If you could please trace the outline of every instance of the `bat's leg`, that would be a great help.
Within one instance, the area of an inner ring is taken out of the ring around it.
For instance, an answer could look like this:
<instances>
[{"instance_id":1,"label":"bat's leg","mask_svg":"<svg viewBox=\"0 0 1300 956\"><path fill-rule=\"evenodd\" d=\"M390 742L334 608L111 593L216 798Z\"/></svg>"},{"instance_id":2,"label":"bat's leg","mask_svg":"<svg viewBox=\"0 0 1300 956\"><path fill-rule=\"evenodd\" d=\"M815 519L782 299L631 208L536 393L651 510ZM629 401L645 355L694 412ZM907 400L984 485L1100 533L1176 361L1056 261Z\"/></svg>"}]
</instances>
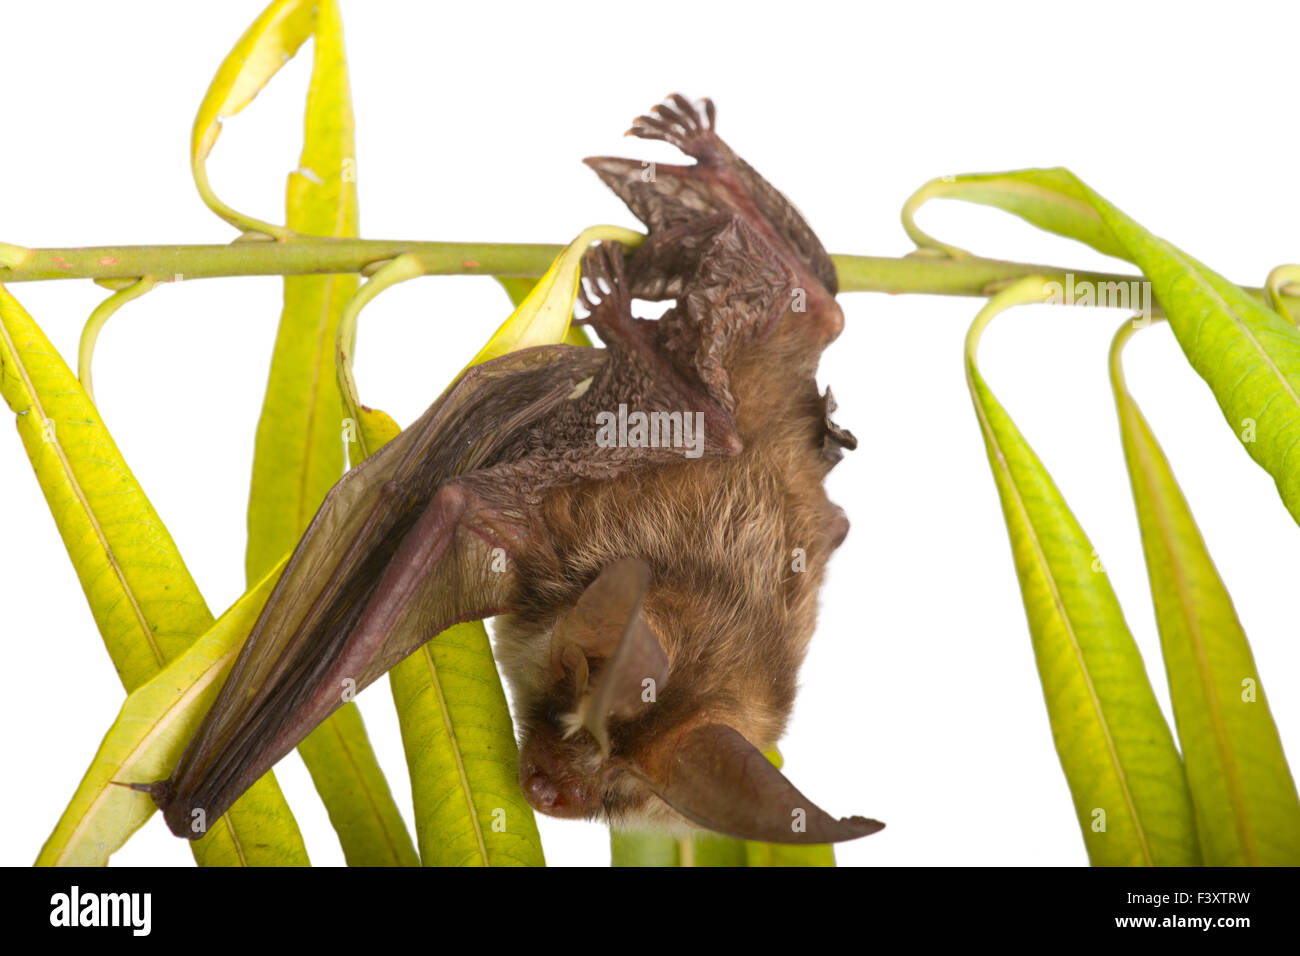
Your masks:
<instances>
[{"instance_id":1,"label":"bat's leg","mask_svg":"<svg viewBox=\"0 0 1300 956\"><path fill-rule=\"evenodd\" d=\"M633 298L655 301L678 298L694 279L706 252L718 235L737 218L732 212L723 212L697 218L662 231L651 231L634 253L626 268L629 292Z\"/></svg>"},{"instance_id":2,"label":"bat's leg","mask_svg":"<svg viewBox=\"0 0 1300 956\"><path fill-rule=\"evenodd\" d=\"M625 276L625 264L622 244L615 242L603 242L588 251L584 257L581 281L579 285L579 300L588 313L585 322L594 327L608 345L618 344L634 351L641 351L653 347L647 322L634 318L631 309L631 296Z\"/></svg>"},{"instance_id":3,"label":"bat's leg","mask_svg":"<svg viewBox=\"0 0 1300 956\"><path fill-rule=\"evenodd\" d=\"M655 234L719 212L729 211L744 217L778 247L788 246L814 278L833 295L837 290L837 275L828 254L794 205L733 151L715 132L716 110L707 98L698 107L676 93L644 115L636 118L628 134L669 142L697 161L691 166L648 163L604 157L585 160Z\"/></svg>"},{"instance_id":4,"label":"bat's leg","mask_svg":"<svg viewBox=\"0 0 1300 956\"><path fill-rule=\"evenodd\" d=\"M743 446L736 430L731 399L724 382L720 390L700 376L692 344L674 346L663 337L672 331L673 322L691 325L680 304L659 320L637 319L631 312L632 291L626 275L622 246L618 243L604 243L589 250L584 260L583 278L580 284L580 299L589 312L588 320L608 346L613 360L608 367L609 379L625 390L630 386L640 393L637 397L652 409L700 411L704 414L709 447L723 453L736 453ZM588 392L595 402L607 399L602 394L603 383L596 383ZM698 329L687 337L693 342L699 339Z\"/></svg>"}]
</instances>

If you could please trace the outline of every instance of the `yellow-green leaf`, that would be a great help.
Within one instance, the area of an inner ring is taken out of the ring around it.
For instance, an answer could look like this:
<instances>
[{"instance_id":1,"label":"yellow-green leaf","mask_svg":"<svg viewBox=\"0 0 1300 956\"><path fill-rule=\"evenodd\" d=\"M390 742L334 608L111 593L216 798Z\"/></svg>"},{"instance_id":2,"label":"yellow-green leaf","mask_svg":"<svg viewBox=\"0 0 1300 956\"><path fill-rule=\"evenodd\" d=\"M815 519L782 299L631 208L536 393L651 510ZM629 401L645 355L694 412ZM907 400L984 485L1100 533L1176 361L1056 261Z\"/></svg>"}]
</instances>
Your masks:
<instances>
[{"instance_id":1,"label":"yellow-green leaf","mask_svg":"<svg viewBox=\"0 0 1300 956\"><path fill-rule=\"evenodd\" d=\"M21 305L0 285L0 391L16 414L18 429L107 648L126 690L131 692L160 671L210 628L213 618L165 527L127 466L89 398L63 360ZM271 864L299 856L306 862L300 834L271 774L267 774L233 807L230 819L193 846L199 863Z\"/></svg>"},{"instance_id":2,"label":"yellow-green leaf","mask_svg":"<svg viewBox=\"0 0 1300 956\"><path fill-rule=\"evenodd\" d=\"M903 215L910 232L923 246L964 256L915 229L910 216L930 194L986 203L1016 214L1042 228L1083 242L1100 251L1132 261L1147 276L1153 296L1163 309L1190 364L1209 385L1230 427L1253 459L1274 478L1284 505L1300 523L1300 458L1293 454L1300 443L1300 331L1284 316L1164 240L1147 231L1063 168L949 178L949 182L931 183L910 199ZM1123 305L1130 304L1121 283L1116 286Z\"/></svg>"},{"instance_id":3,"label":"yellow-green leaf","mask_svg":"<svg viewBox=\"0 0 1300 956\"><path fill-rule=\"evenodd\" d=\"M1030 276L995 296L973 322L965 345L967 378L1006 520L1056 748L1068 781L1089 856L1094 865L1197 865L1200 861L1194 814L1182 762L1148 680L1143 663L1098 557L1045 468L983 380L975 361L981 331L994 316L1011 305L1043 301L1048 295L1045 279Z\"/></svg>"},{"instance_id":4,"label":"yellow-green leaf","mask_svg":"<svg viewBox=\"0 0 1300 956\"><path fill-rule=\"evenodd\" d=\"M1168 462L1124 380L1121 355L1123 346L1136 327L1129 321L1116 334L1110 355L1110 369L1125 454L1139 520L1173 706L1206 866L1300 866L1300 802L1244 631Z\"/></svg>"},{"instance_id":5,"label":"yellow-green leaf","mask_svg":"<svg viewBox=\"0 0 1300 956\"><path fill-rule=\"evenodd\" d=\"M544 862L536 821L517 783L517 752L512 722L483 622L470 622L449 627L389 672L412 783L418 843L423 864L430 866L541 866Z\"/></svg>"},{"instance_id":6,"label":"yellow-green leaf","mask_svg":"<svg viewBox=\"0 0 1300 956\"><path fill-rule=\"evenodd\" d=\"M506 320L469 364L475 365L514 351L539 345L564 343L569 327L577 292L582 259L590 245L597 241L619 241L629 248L637 246L645 237L641 234L614 226L595 226L584 230L556 259L548 270L524 296L513 314ZM509 284L511 280L500 280L513 299L520 286Z\"/></svg>"},{"instance_id":7,"label":"yellow-green leaf","mask_svg":"<svg viewBox=\"0 0 1300 956\"><path fill-rule=\"evenodd\" d=\"M343 408L335 373L335 341L341 312L359 284L356 275L285 277L285 299L258 429L249 505L249 538L246 557L246 580L256 581L296 544L324 497L343 473ZM314 63L306 110L306 131L299 169L289 174L287 212L289 226L299 232L334 238L358 236L358 207L355 181L349 170L354 151L353 123L340 26L334 2L322 0L317 25Z\"/></svg>"},{"instance_id":8,"label":"yellow-green leaf","mask_svg":"<svg viewBox=\"0 0 1300 956\"><path fill-rule=\"evenodd\" d=\"M149 795L113 783L151 782L166 777L217 694L227 672L282 570L278 567L238 601L219 620L171 663L129 694L72 799L38 857L37 865L102 865L157 809ZM207 836L192 845L205 865L252 864L274 866L307 865L307 851L269 773L215 824ZM265 807L268 794L278 798L278 809L253 815L236 813L251 795Z\"/></svg>"},{"instance_id":9,"label":"yellow-green leaf","mask_svg":"<svg viewBox=\"0 0 1300 956\"><path fill-rule=\"evenodd\" d=\"M610 837L611 847L611 864L615 867L678 867L683 865L681 848L688 840L660 832L611 829Z\"/></svg>"},{"instance_id":10,"label":"yellow-green leaf","mask_svg":"<svg viewBox=\"0 0 1300 956\"><path fill-rule=\"evenodd\" d=\"M249 501L246 579L252 585L296 545L327 493L344 471L345 416L335 372L335 344L341 313L359 284L356 275L285 276L283 307L257 434ZM284 56L300 45L299 30L309 27L314 38L313 66L306 102L304 142L298 169L289 174L286 203L287 227L295 233L342 238L360 235L355 169L354 124L340 16L334 0L322 0L310 6L311 20L283 6L281 18L260 18L266 28L252 48L269 43ZM368 739L357 705L348 702L298 747L328 812L350 866L418 865L417 854ZM256 57L236 75L242 83L259 76ZM241 92L237 81L229 95Z\"/></svg>"},{"instance_id":11,"label":"yellow-green leaf","mask_svg":"<svg viewBox=\"0 0 1300 956\"><path fill-rule=\"evenodd\" d=\"M511 300L512 304L517 307L522 304L528 295L536 286L539 280L525 277L495 277L502 286ZM590 347L592 343L590 338L586 331L580 325L570 324L562 343L579 347Z\"/></svg>"},{"instance_id":12,"label":"yellow-green leaf","mask_svg":"<svg viewBox=\"0 0 1300 956\"><path fill-rule=\"evenodd\" d=\"M419 858L370 743L359 709L352 703L341 708L312 732L297 748L325 804L349 866L419 866Z\"/></svg>"},{"instance_id":13,"label":"yellow-green leaf","mask_svg":"<svg viewBox=\"0 0 1300 956\"><path fill-rule=\"evenodd\" d=\"M1077 239L1108 255L1126 258L1123 246L1118 243L1089 201L1080 182L1064 168L1022 170L1010 173L978 174L945 177L928 182L906 201L902 214L904 229L920 248L937 250L957 258L971 255L965 250L940 242L920 229L915 222L915 213L932 198L951 198L994 207L1014 214L1047 231Z\"/></svg>"},{"instance_id":14,"label":"yellow-green leaf","mask_svg":"<svg viewBox=\"0 0 1300 956\"><path fill-rule=\"evenodd\" d=\"M207 179L206 161L221 132L223 122L246 107L282 66L290 60L315 29L318 9L334 6L330 0L273 0L244 33L220 66L198 110L191 135L191 168L200 196L217 215L243 231L264 233L277 239L286 239L291 233L290 229L241 214L216 197Z\"/></svg>"}]
</instances>

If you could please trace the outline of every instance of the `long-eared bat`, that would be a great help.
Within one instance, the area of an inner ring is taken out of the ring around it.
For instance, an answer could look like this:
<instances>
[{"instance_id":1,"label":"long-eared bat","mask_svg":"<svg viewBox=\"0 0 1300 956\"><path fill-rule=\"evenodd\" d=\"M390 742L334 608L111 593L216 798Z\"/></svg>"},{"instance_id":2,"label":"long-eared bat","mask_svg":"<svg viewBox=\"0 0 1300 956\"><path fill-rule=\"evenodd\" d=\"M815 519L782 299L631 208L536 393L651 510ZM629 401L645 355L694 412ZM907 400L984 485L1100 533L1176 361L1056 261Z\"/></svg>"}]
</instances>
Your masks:
<instances>
[{"instance_id":1,"label":"long-eared bat","mask_svg":"<svg viewBox=\"0 0 1300 956\"><path fill-rule=\"evenodd\" d=\"M299 543L214 704L168 779L147 785L174 834L192 838L191 813L201 807L210 822L342 703L344 687L365 687L451 623L494 616L496 656L511 688L522 741L518 779L531 806L556 817L605 817L614 826L701 827L762 842L825 843L873 834L883 824L860 817L836 819L805 798L761 753L779 739L791 710L826 561L848 532L848 520L823 492L824 477L855 439L829 420L834 401L814 383L820 353L843 328L834 267L817 238L792 205L716 136L713 103L674 96L634 122L630 134L670 142L696 161L682 167L603 157L586 161L648 228L646 240L628 257L616 242L593 247L584 259L583 304L606 349L550 345L519 351L469 369L409 428L337 482ZM632 300L674 300L657 321L633 317Z\"/></svg>"}]
</instances>

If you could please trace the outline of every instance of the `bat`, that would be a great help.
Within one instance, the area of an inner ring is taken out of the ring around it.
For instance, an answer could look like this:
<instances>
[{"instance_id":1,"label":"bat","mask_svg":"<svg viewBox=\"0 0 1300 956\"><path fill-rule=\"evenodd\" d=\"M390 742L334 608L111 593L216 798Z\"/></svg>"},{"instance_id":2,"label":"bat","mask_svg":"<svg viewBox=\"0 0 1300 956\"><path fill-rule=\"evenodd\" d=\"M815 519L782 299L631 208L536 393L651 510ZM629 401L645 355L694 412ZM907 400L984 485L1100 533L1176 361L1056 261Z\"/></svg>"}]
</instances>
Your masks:
<instances>
[{"instance_id":1,"label":"bat","mask_svg":"<svg viewBox=\"0 0 1300 956\"><path fill-rule=\"evenodd\" d=\"M762 753L779 739L790 714L826 562L848 533L848 518L824 494L824 477L856 439L830 420L835 401L814 380L820 353L843 329L835 267L797 209L717 137L715 106L673 95L634 122L628 134L669 142L695 161L682 167L600 156L585 161L647 227L647 237L630 255L616 242L593 246L584 257L580 300L605 349L542 345L467 369L416 422L338 481L305 531L213 704L167 780L135 785L151 794L174 834L194 839L194 811L214 821L251 785L343 703L345 687L364 688L443 629L457 622L493 617L496 655L511 692L520 734L519 783L531 807L546 814L682 832L695 827L768 842L827 843L866 836L884 825L862 817L835 818L807 799ZM658 320L633 317L633 299L673 302Z\"/></svg>"}]
</instances>

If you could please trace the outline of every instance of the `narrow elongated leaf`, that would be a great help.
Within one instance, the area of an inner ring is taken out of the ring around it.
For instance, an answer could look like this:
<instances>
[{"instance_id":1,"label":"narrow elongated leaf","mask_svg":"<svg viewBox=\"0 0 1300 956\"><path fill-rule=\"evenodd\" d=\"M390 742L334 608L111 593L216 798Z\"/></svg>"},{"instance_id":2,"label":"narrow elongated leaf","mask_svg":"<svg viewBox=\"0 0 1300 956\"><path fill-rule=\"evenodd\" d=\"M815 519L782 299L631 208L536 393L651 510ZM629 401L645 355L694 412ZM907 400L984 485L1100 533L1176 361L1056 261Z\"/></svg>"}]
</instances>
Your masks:
<instances>
[{"instance_id":1,"label":"narrow elongated leaf","mask_svg":"<svg viewBox=\"0 0 1300 956\"><path fill-rule=\"evenodd\" d=\"M1149 279L1154 297L1161 305L1190 364L1209 385L1227 421L1252 458L1274 478L1283 502L1296 521L1300 522L1300 456L1292 454L1300 442L1300 331L1282 315L1164 240L1147 231L1063 168L955 177L948 183L930 184L909 200L903 216L911 234L925 246L959 254L916 229L910 218L930 194L984 203L1009 211L1045 229L1083 242L1104 253L1120 256L1136 264Z\"/></svg>"},{"instance_id":2,"label":"narrow elongated leaf","mask_svg":"<svg viewBox=\"0 0 1300 956\"><path fill-rule=\"evenodd\" d=\"M142 684L211 625L211 615L165 527L122 458L94 406L42 331L9 292L0 286L0 377L5 399L16 414L18 430L74 566L107 650L127 691Z\"/></svg>"},{"instance_id":3,"label":"narrow elongated leaf","mask_svg":"<svg viewBox=\"0 0 1300 956\"><path fill-rule=\"evenodd\" d=\"M679 837L658 832L611 830L611 862L614 867L834 867L836 864L832 844L806 845L765 843L739 840L715 834Z\"/></svg>"},{"instance_id":4,"label":"narrow elongated leaf","mask_svg":"<svg viewBox=\"0 0 1300 956\"><path fill-rule=\"evenodd\" d=\"M172 539L121 456L95 408L69 368L20 304L0 285L0 390L17 416L18 429L114 665L128 693L143 684L208 630L213 620ZM228 820L192 846L200 865L273 864L292 858L307 862L296 825L272 775L268 774L235 805Z\"/></svg>"},{"instance_id":5,"label":"narrow elongated leaf","mask_svg":"<svg viewBox=\"0 0 1300 956\"><path fill-rule=\"evenodd\" d=\"M200 196L216 214L241 230L260 232L278 239L288 238L290 229L241 214L216 197L207 180L206 161L220 134L224 120L244 109L257 94L313 33L318 9L325 5L334 6L327 0L273 0L244 33L219 68L198 110L191 137L191 168Z\"/></svg>"},{"instance_id":6,"label":"narrow elongated leaf","mask_svg":"<svg viewBox=\"0 0 1300 956\"><path fill-rule=\"evenodd\" d=\"M618 241L628 248L634 248L645 238L641 234L614 226L594 226L583 231L557 258L548 270L518 302L516 310L491 337L469 365L479 364L509 352L534 346L565 342L577 293L582 258L591 244L597 241ZM513 300L522 287L514 280L500 280Z\"/></svg>"},{"instance_id":7,"label":"narrow elongated leaf","mask_svg":"<svg viewBox=\"0 0 1300 956\"><path fill-rule=\"evenodd\" d=\"M183 653L150 679L130 693L72 799L41 852L36 865L102 865L157 810L151 796L113 783L144 782L165 778L211 703L279 575L279 566L256 587L249 591ZM286 840L284 833L298 834L286 807L281 817L265 814L237 819L232 826L230 811L216 823L209 835L192 845L210 844L208 863L254 862L264 865L307 865L302 839Z\"/></svg>"},{"instance_id":8,"label":"narrow elongated leaf","mask_svg":"<svg viewBox=\"0 0 1300 956\"><path fill-rule=\"evenodd\" d=\"M748 856L746 848L746 841L735 839L718 834L700 833L689 840L689 848L683 855L683 865L695 867L744 867L748 865Z\"/></svg>"},{"instance_id":9,"label":"narrow elongated leaf","mask_svg":"<svg viewBox=\"0 0 1300 956\"><path fill-rule=\"evenodd\" d=\"M419 866L419 857L368 738L360 711L355 704L348 704L325 721L300 744L298 749L325 804L349 866Z\"/></svg>"},{"instance_id":10,"label":"narrow elongated leaf","mask_svg":"<svg viewBox=\"0 0 1300 956\"><path fill-rule=\"evenodd\" d=\"M902 215L904 229L919 247L938 250L958 258L970 255L967 251L938 241L917 227L914 214L930 199L951 198L994 207L1014 214L1047 231L1077 239L1108 255L1127 259L1124 248L1109 231L1096 209L1092 207L1081 183L1067 169L1049 168L990 174L970 174L932 180L907 199Z\"/></svg>"},{"instance_id":11,"label":"narrow elongated leaf","mask_svg":"<svg viewBox=\"0 0 1300 956\"><path fill-rule=\"evenodd\" d=\"M759 843L747 840L746 845L746 865L751 867L836 867L833 844L818 844L804 846L793 844Z\"/></svg>"},{"instance_id":12,"label":"narrow elongated leaf","mask_svg":"<svg viewBox=\"0 0 1300 956\"><path fill-rule=\"evenodd\" d=\"M1182 762L1151 688L1142 661L1095 551L1047 472L980 375L976 362L977 343L985 326L997 313L1014 304L1045 300L1045 279L1030 277L996 295L975 319L966 341L967 378L1005 516L1056 747L1069 784L1091 862L1095 865L1197 865L1200 861L1194 815Z\"/></svg>"},{"instance_id":13,"label":"narrow elongated leaf","mask_svg":"<svg viewBox=\"0 0 1300 956\"><path fill-rule=\"evenodd\" d=\"M424 865L539 866L544 863L536 821L517 783L517 752L511 718L483 622L470 622L448 628L389 673L411 775L419 849Z\"/></svg>"},{"instance_id":14,"label":"narrow elongated leaf","mask_svg":"<svg viewBox=\"0 0 1300 956\"><path fill-rule=\"evenodd\" d=\"M249 506L249 536L245 568L250 584L294 547L324 498L343 472L343 408L335 374L335 340L340 314L359 283L355 275L285 277L285 299L258 429ZM333 237L358 236L358 205L354 176L349 172L354 151L353 123L340 28L334 2L322 0L306 114L306 133L299 169L288 176L287 223L298 232Z\"/></svg>"},{"instance_id":15,"label":"narrow elongated leaf","mask_svg":"<svg viewBox=\"0 0 1300 956\"><path fill-rule=\"evenodd\" d=\"M495 277L506 292L514 306L519 307L541 280L525 277ZM587 348L593 344L586 331L581 326L571 323L563 341L564 344Z\"/></svg>"},{"instance_id":16,"label":"narrow elongated leaf","mask_svg":"<svg viewBox=\"0 0 1300 956\"><path fill-rule=\"evenodd\" d=\"M283 308L258 428L249 501L246 579L250 585L293 549L327 493L343 473L344 412L335 374L335 342L341 312L359 284L356 275L285 276ZM360 235L355 169L354 123L340 17L334 0L320 0L308 25L314 37L313 68L307 97L304 142L298 169L288 175L286 225L296 233L339 238ZM419 865L416 852L368 738L357 705L348 702L300 745L299 752L325 805L350 866ZM265 22L289 30L295 40L300 26L273 19Z\"/></svg>"},{"instance_id":17,"label":"narrow elongated leaf","mask_svg":"<svg viewBox=\"0 0 1300 956\"><path fill-rule=\"evenodd\" d=\"M611 847L611 865L615 867L682 867L682 845L688 841L669 834L651 831L639 831L611 829L610 837Z\"/></svg>"},{"instance_id":18,"label":"narrow elongated leaf","mask_svg":"<svg viewBox=\"0 0 1300 956\"><path fill-rule=\"evenodd\" d=\"M1300 865L1300 801L1255 665L1247 638L1168 462L1124 380L1121 353L1135 326L1127 322L1115 337L1110 358L1110 370L1125 453L1139 521L1174 710L1205 863L1209 866Z\"/></svg>"}]
</instances>

